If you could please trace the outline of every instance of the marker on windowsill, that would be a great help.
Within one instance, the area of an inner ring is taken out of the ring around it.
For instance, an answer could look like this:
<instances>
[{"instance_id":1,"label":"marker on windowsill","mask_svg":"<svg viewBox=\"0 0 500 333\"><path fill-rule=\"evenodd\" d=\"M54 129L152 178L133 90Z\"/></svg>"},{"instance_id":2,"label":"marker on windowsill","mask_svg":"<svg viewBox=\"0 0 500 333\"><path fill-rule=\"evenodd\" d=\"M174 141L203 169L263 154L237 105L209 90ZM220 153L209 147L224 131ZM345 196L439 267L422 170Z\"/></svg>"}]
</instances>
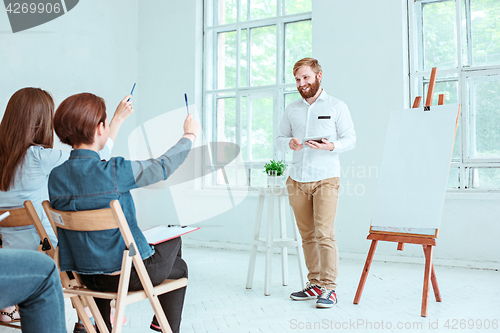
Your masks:
<instances>
[{"instance_id":1,"label":"marker on windowsill","mask_svg":"<svg viewBox=\"0 0 500 333\"><path fill-rule=\"evenodd\" d=\"M131 94L132 96L134 91L136 84L135 82L131 91ZM127 101L127 102L130 101L131 98L130 97Z\"/></svg>"},{"instance_id":2,"label":"marker on windowsill","mask_svg":"<svg viewBox=\"0 0 500 333\"><path fill-rule=\"evenodd\" d=\"M188 104L188 100L186 92L185 95L185 100L187 112L188 116L190 114L189 111Z\"/></svg>"}]
</instances>

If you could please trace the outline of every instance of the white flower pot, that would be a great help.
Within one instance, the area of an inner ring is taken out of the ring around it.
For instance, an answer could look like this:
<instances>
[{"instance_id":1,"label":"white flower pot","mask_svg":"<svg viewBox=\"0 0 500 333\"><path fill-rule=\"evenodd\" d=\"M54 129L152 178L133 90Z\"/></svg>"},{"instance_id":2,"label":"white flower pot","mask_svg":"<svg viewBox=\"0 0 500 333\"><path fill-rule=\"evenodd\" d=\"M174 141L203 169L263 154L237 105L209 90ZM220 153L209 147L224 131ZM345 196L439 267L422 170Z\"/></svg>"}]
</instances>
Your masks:
<instances>
[{"instance_id":1,"label":"white flower pot","mask_svg":"<svg viewBox=\"0 0 500 333\"><path fill-rule=\"evenodd\" d=\"M271 175L268 174L267 179L267 187L283 187L283 181L282 183L283 177L281 176L276 176L276 170L271 170Z\"/></svg>"}]
</instances>

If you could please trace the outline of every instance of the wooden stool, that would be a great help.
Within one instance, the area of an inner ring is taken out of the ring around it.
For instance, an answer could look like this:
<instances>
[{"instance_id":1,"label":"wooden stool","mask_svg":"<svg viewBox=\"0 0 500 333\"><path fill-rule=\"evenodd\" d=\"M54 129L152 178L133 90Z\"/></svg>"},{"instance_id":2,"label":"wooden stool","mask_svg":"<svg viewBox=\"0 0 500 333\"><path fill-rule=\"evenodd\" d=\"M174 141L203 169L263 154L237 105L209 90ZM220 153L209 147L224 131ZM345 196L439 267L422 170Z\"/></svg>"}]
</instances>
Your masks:
<instances>
[{"instance_id":1,"label":"wooden stool","mask_svg":"<svg viewBox=\"0 0 500 333\"><path fill-rule=\"evenodd\" d=\"M301 244L297 237L297 230L292 209L290 209L293 225L293 238L287 238L286 227L286 200L288 197L287 189L283 187L256 188L259 190L259 198L254 227L254 236L249 264L246 287L248 289L252 288L255 267L256 255L258 246L262 246L266 247L265 282L264 294L269 297L270 291L272 264L272 253L273 247L282 247L282 277L284 286L288 285L288 247L295 247L297 250L297 254L301 284L304 285L304 278L303 273L304 259ZM278 199L279 206L280 238L273 239L274 205L275 198ZM263 215L264 198L268 197L267 230L267 238L259 238L260 228Z\"/></svg>"}]
</instances>

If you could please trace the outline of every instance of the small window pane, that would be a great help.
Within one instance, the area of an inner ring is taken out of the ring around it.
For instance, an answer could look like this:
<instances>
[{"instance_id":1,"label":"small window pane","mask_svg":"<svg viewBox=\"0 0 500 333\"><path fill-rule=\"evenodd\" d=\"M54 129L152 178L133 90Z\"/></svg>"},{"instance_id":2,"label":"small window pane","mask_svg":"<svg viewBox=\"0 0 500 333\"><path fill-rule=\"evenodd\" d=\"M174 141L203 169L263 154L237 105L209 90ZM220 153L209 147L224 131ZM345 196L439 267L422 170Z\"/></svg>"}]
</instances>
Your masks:
<instances>
[{"instance_id":1,"label":"small window pane","mask_svg":"<svg viewBox=\"0 0 500 333\"><path fill-rule=\"evenodd\" d=\"M298 92L296 93L286 94L285 97L285 108L291 103L295 101L300 98L301 98L300 94Z\"/></svg>"},{"instance_id":2,"label":"small window pane","mask_svg":"<svg viewBox=\"0 0 500 333\"><path fill-rule=\"evenodd\" d=\"M248 19L248 14L249 16L248 9L248 0L241 0L241 8L240 21L247 21Z\"/></svg>"},{"instance_id":3,"label":"small window pane","mask_svg":"<svg viewBox=\"0 0 500 333\"><path fill-rule=\"evenodd\" d=\"M441 2L423 4L423 39L424 61L424 70L429 70L434 67L438 67L441 69L456 67L455 20L455 1L445 1Z\"/></svg>"},{"instance_id":4,"label":"small window pane","mask_svg":"<svg viewBox=\"0 0 500 333\"><path fill-rule=\"evenodd\" d=\"M285 5L286 15L302 13L312 11L312 0L286 0L286 1Z\"/></svg>"},{"instance_id":5,"label":"small window pane","mask_svg":"<svg viewBox=\"0 0 500 333\"><path fill-rule=\"evenodd\" d=\"M499 19L500 15L500 1L496 0L471 0L471 21L472 43L473 65L475 66L500 64L500 23Z\"/></svg>"},{"instance_id":6,"label":"small window pane","mask_svg":"<svg viewBox=\"0 0 500 333\"><path fill-rule=\"evenodd\" d=\"M219 89L230 88L234 88L236 85L236 44L237 36L236 31L230 31L232 32L220 33L218 35L217 64L217 86Z\"/></svg>"},{"instance_id":7,"label":"small window pane","mask_svg":"<svg viewBox=\"0 0 500 333\"><path fill-rule=\"evenodd\" d=\"M242 157L244 161L259 161L271 159L273 154L273 97L251 98L248 102L245 96L242 100L241 116L242 130L242 140L241 144L242 148Z\"/></svg>"},{"instance_id":8,"label":"small window pane","mask_svg":"<svg viewBox=\"0 0 500 333\"><path fill-rule=\"evenodd\" d=\"M312 24L311 20L310 20L286 24L285 27L285 69L284 74L286 83L294 83L295 81L293 74L293 67L296 62L301 59L312 56Z\"/></svg>"},{"instance_id":9,"label":"small window pane","mask_svg":"<svg viewBox=\"0 0 500 333\"><path fill-rule=\"evenodd\" d=\"M244 166L240 166L237 170L238 172L237 176L238 186L248 186L248 173L249 171Z\"/></svg>"},{"instance_id":10,"label":"small window pane","mask_svg":"<svg viewBox=\"0 0 500 333\"><path fill-rule=\"evenodd\" d=\"M450 169L447 188L451 189L454 188L459 188L460 182L459 184L459 179L460 169L458 168L450 168Z\"/></svg>"},{"instance_id":11,"label":"small window pane","mask_svg":"<svg viewBox=\"0 0 500 333\"><path fill-rule=\"evenodd\" d=\"M234 23L236 22L237 14L237 0L218 0L218 24L220 25Z\"/></svg>"},{"instance_id":12,"label":"small window pane","mask_svg":"<svg viewBox=\"0 0 500 333\"><path fill-rule=\"evenodd\" d=\"M458 81L445 81L443 82L436 82L432 104L433 105L438 105L438 101L440 93L445 95L445 104L451 104L458 103ZM460 161L460 124L458 124L452 157L452 161ZM426 94L428 90L428 82L425 82L423 88L424 94L423 101L421 104L425 103L426 98Z\"/></svg>"},{"instance_id":13,"label":"small window pane","mask_svg":"<svg viewBox=\"0 0 500 333\"><path fill-rule=\"evenodd\" d=\"M229 142L236 143L236 111L235 98L226 98L217 100L217 142Z\"/></svg>"},{"instance_id":14,"label":"small window pane","mask_svg":"<svg viewBox=\"0 0 500 333\"><path fill-rule=\"evenodd\" d=\"M500 188L500 168L472 168L472 188L481 189L496 189Z\"/></svg>"},{"instance_id":15,"label":"small window pane","mask_svg":"<svg viewBox=\"0 0 500 333\"><path fill-rule=\"evenodd\" d=\"M439 95L444 93L445 97L445 104L449 104L458 103L458 81L446 81L442 82L436 82L434 90L432 105L438 105ZM427 96L426 96L428 89L428 81L424 85L424 92L423 103L425 103Z\"/></svg>"},{"instance_id":16,"label":"small window pane","mask_svg":"<svg viewBox=\"0 0 500 333\"><path fill-rule=\"evenodd\" d=\"M250 19L253 20L266 18L273 17L277 17L277 7L276 0L250 0Z\"/></svg>"},{"instance_id":17,"label":"small window pane","mask_svg":"<svg viewBox=\"0 0 500 333\"><path fill-rule=\"evenodd\" d=\"M250 170L251 174L251 186L254 187L266 187L267 185L267 177L263 169L264 168L260 169L256 168L258 169L252 169Z\"/></svg>"},{"instance_id":18,"label":"small window pane","mask_svg":"<svg viewBox=\"0 0 500 333\"><path fill-rule=\"evenodd\" d=\"M468 122L470 127L470 158L500 158L500 76L491 77L469 79L468 85L469 91L469 118Z\"/></svg>"},{"instance_id":19,"label":"small window pane","mask_svg":"<svg viewBox=\"0 0 500 333\"><path fill-rule=\"evenodd\" d=\"M250 50L251 54L251 86L270 85L276 84L276 25L251 29L251 46Z\"/></svg>"}]
</instances>

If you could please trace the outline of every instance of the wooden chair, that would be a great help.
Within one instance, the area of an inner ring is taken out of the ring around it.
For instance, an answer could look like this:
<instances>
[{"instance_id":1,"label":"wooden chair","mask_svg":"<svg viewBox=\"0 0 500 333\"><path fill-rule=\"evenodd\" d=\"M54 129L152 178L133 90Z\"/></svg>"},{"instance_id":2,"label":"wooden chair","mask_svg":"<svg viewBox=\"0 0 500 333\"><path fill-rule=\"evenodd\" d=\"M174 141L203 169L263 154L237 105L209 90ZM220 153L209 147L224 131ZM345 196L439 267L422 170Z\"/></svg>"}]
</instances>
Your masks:
<instances>
[{"instance_id":1,"label":"wooden chair","mask_svg":"<svg viewBox=\"0 0 500 333\"><path fill-rule=\"evenodd\" d=\"M34 226L39 236L42 241L38 249L39 251L48 253L53 259L54 250L51 246L49 238L43 226L31 201L24 201L24 206L19 208L5 209L0 210L0 215L9 212L9 216L0 222L0 227L4 228L28 226ZM0 322L0 325L18 329L22 329L19 323L16 324Z\"/></svg>"},{"instance_id":2,"label":"wooden chair","mask_svg":"<svg viewBox=\"0 0 500 333\"><path fill-rule=\"evenodd\" d=\"M119 228L126 246L123 253L119 284L117 292L99 292L90 290L81 283L77 286L73 286L62 288L65 294L105 299L116 299L114 322L112 333L121 333L125 306L128 304L140 301L145 299L149 299L163 333L172 333L171 329L158 298L159 295L187 286L187 278L172 280L168 279L159 285L154 287L147 272L129 227L118 200L113 200L110 204L111 208L87 211L69 212L52 209L48 201L42 203L53 228L57 235L57 228L76 231L99 231ZM128 292L132 262L143 287L142 291ZM108 333L101 315L91 309L100 331ZM56 248L56 257L60 249ZM78 274L73 273L79 281Z\"/></svg>"},{"instance_id":3,"label":"wooden chair","mask_svg":"<svg viewBox=\"0 0 500 333\"><path fill-rule=\"evenodd\" d=\"M34 226L41 241L37 251L45 253L55 260L56 258L56 253L55 248L52 244L40 219L31 201L28 200L24 202L24 207L21 207L12 209L0 210L0 215L9 210L10 214L5 220L0 221L0 227L16 227L33 225ZM95 330L85 310L85 304L89 304L90 307L94 307L95 311L98 311L95 301L91 298L86 299L77 297L72 297L71 299L73 306L76 310L79 318L81 318L84 325L89 333L95 333ZM74 279L70 279L66 272L60 272L60 275L63 286L68 285L73 285L77 283ZM0 323L0 325L21 329L21 325L6 323Z\"/></svg>"}]
</instances>

